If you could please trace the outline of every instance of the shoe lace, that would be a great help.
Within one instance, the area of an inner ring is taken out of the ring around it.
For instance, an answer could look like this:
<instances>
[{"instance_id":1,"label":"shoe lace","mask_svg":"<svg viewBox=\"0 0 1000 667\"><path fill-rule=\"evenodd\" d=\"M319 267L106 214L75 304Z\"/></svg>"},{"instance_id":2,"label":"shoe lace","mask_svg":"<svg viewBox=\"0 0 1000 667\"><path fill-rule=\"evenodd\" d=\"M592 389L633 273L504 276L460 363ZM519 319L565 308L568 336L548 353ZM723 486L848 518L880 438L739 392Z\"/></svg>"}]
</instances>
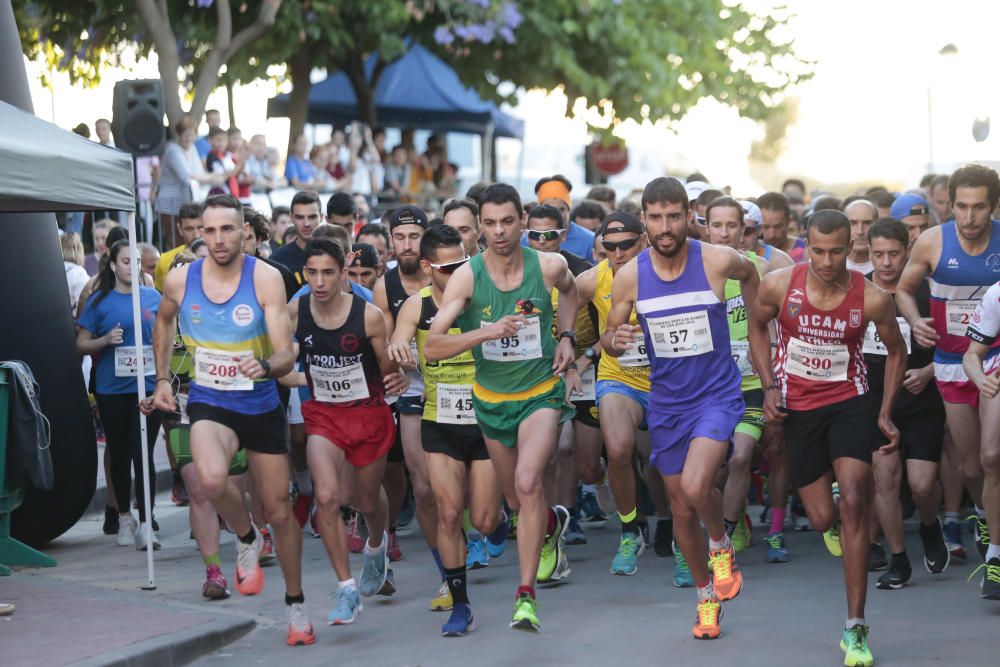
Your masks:
<instances>
[{"instance_id":1,"label":"shoe lace","mask_svg":"<svg viewBox=\"0 0 1000 667\"><path fill-rule=\"evenodd\" d=\"M296 603L289 606L289 626L298 631L304 631L309 627L310 623L303 604Z\"/></svg>"},{"instance_id":2,"label":"shoe lace","mask_svg":"<svg viewBox=\"0 0 1000 667\"><path fill-rule=\"evenodd\" d=\"M626 534L621 537L619 549L620 554L628 556L635 556L638 550L638 541L636 537L630 534Z\"/></svg>"},{"instance_id":3,"label":"shoe lace","mask_svg":"<svg viewBox=\"0 0 1000 667\"><path fill-rule=\"evenodd\" d=\"M983 563L971 573L967 581L971 581L979 571L985 569L984 579L992 583L1000 584L1000 565L997 565L989 563Z\"/></svg>"},{"instance_id":4,"label":"shoe lace","mask_svg":"<svg viewBox=\"0 0 1000 667\"><path fill-rule=\"evenodd\" d=\"M679 549L675 549L674 552L675 562L678 568L683 569L689 569L687 564L686 559L683 554Z\"/></svg>"},{"instance_id":5,"label":"shoe lace","mask_svg":"<svg viewBox=\"0 0 1000 667\"><path fill-rule=\"evenodd\" d=\"M714 625L717 621L717 613L720 607L719 603L710 599L700 601L697 608L697 612L700 625Z\"/></svg>"},{"instance_id":6,"label":"shoe lace","mask_svg":"<svg viewBox=\"0 0 1000 667\"><path fill-rule=\"evenodd\" d=\"M849 629L851 644L851 648L858 650L863 650L866 646L866 641L869 630L868 626L862 625L856 625Z\"/></svg>"},{"instance_id":7,"label":"shoe lace","mask_svg":"<svg viewBox=\"0 0 1000 667\"><path fill-rule=\"evenodd\" d=\"M516 610L518 614L534 614L536 609L537 603L536 599L525 593L522 593L518 598L516 604Z\"/></svg>"},{"instance_id":8,"label":"shoe lace","mask_svg":"<svg viewBox=\"0 0 1000 667\"><path fill-rule=\"evenodd\" d=\"M784 549L784 543L783 536L780 532L773 535L769 535L765 538L765 542L772 548L777 549Z\"/></svg>"},{"instance_id":9,"label":"shoe lace","mask_svg":"<svg viewBox=\"0 0 1000 667\"><path fill-rule=\"evenodd\" d=\"M726 579L731 578L732 562L730 553L726 550L720 550L713 553L710 559L714 575L716 579Z\"/></svg>"},{"instance_id":10,"label":"shoe lace","mask_svg":"<svg viewBox=\"0 0 1000 667\"><path fill-rule=\"evenodd\" d=\"M986 546L990 545L990 538L988 526L985 520L976 514L974 514L969 516L966 520L975 522L976 530L976 539L982 544Z\"/></svg>"}]
</instances>

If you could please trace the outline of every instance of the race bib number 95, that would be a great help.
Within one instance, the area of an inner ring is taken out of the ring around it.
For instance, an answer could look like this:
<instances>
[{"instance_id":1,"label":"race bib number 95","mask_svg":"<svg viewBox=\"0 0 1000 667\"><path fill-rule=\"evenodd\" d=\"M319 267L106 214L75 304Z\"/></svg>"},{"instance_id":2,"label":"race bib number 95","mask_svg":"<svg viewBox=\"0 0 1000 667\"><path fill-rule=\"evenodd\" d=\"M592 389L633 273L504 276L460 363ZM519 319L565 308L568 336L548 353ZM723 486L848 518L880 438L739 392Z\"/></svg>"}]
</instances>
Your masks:
<instances>
[{"instance_id":1,"label":"race bib number 95","mask_svg":"<svg viewBox=\"0 0 1000 667\"><path fill-rule=\"evenodd\" d=\"M483 342L481 346L482 355L486 359L491 361L506 362L523 361L541 358L542 356L540 323L537 317L527 318L526 324L515 335L494 340ZM490 326L492 322L482 322L481 327Z\"/></svg>"}]
</instances>

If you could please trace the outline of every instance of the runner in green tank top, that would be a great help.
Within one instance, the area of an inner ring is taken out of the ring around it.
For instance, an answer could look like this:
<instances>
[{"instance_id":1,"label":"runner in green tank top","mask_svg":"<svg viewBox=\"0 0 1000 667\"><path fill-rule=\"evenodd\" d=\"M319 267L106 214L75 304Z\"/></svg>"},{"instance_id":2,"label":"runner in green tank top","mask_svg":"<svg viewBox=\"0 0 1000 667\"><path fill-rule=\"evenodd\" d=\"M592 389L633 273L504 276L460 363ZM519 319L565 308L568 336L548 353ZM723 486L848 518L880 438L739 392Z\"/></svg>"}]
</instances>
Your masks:
<instances>
[{"instance_id":1,"label":"runner in green tank top","mask_svg":"<svg viewBox=\"0 0 1000 667\"><path fill-rule=\"evenodd\" d=\"M749 354L747 313L738 281L728 280L725 285L724 295L726 299L732 354L741 374L741 384L746 410L733 435L733 453L728 464L728 477L723 494L723 518L735 550L740 553L751 545L750 521L746 513L747 497L751 479L751 465L754 452L764 433L763 406L763 393L760 380L751 364ZM728 246L738 250L746 227L744 209L740 203L728 197L719 197L711 202L706 212L709 241L714 244ZM766 542L768 547L767 562L787 562L789 558L779 524L779 532L770 532ZM755 262L761 277L769 271L768 261L748 250L744 253ZM780 433L770 434L767 440L781 446ZM771 449L768 453L769 462L776 461ZM782 468L779 463L772 468L772 472ZM783 511L784 498L777 501ZM772 487L772 492L781 494L777 488Z\"/></svg>"},{"instance_id":2,"label":"runner in green tank top","mask_svg":"<svg viewBox=\"0 0 1000 667\"><path fill-rule=\"evenodd\" d=\"M526 217L517 191L507 184L494 184L481 195L481 222L487 250L456 271L446 289L442 306L432 324L424 349L428 361L447 359L471 349L476 360L476 381L473 391L473 405L502 488L513 510L519 510L518 541L520 580L511 628L539 630L534 588L536 580L551 581L570 573L560 540L568 522L568 512L562 507L546 508L543 479L545 469L555 450L559 423L572 418L574 410L567 402L567 389L580 391L580 380L574 365L574 335L572 329L577 310L576 284L563 256L552 253L540 254L519 244ZM553 287L559 289L559 341L551 333L552 307L550 293ZM448 333L456 321L463 334Z\"/></svg>"}]
</instances>

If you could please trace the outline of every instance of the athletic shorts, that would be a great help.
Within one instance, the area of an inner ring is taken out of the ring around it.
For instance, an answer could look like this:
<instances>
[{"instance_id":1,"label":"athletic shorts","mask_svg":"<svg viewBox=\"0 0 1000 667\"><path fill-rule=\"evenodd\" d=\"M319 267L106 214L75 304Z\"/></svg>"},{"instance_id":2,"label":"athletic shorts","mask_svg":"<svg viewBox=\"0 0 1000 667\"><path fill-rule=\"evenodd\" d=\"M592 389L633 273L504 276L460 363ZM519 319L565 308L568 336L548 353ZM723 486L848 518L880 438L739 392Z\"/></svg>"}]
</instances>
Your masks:
<instances>
[{"instance_id":1,"label":"athletic shorts","mask_svg":"<svg viewBox=\"0 0 1000 667\"><path fill-rule=\"evenodd\" d=\"M873 396L867 394L815 409L802 411L788 410L783 425L787 454L793 481L798 489L817 481L832 469L832 462L841 457L852 458L871 464L872 453L884 440L877 425L878 409Z\"/></svg>"},{"instance_id":2,"label":"athletic shorts","mask_svg":"<svg viewBox=\"0 0 1000 667\"><path fill-rule=\"evenodd\" d=\"M953 381L943 381L935 379L935 382L943 401L955 404L966 404L978 409L980 398L980 391L971 380Z\"/></svg>"},{"instance_id":3,"label":"athletic shorts","mask_svg":"<svg viewBox=\"0 0 1000 667\"><path fill-rule=\"evenodd\" d=\"M301 398L298 390L290 392L288 407L288 424L303 424L304 420L301 408Z\"/></svg>"},{"instance_id":4,"label":"athletic shorts","mask_svg":"<svg viewBox=\"0 0 1000 667\"><path fill-rule=\"evenodd\" d=\"M700 437L727 443L726 461L732 454L732 434L746 411L741 395L734 398L722 397L717 401L704 404L705 408L670 414L652 412L648 418L651 443L650 461L662 475L669 476L681 473L685 464L691 441Z\"/></svg>"},{"instance_id":5,"label":"athletic shorts","mask_svg":"<svg viewBox=\"0 0 1000 667\"><path fill-rule=\"evenodd\" d=\"M422 446L425 453L443 454L463 463L469 463L473 461L488 460L489 456L482 433L478 426L469 424L444 424L428 420L421 420L421 430Z\"/></svg>"},{"instance_id":6,"label":"athletic shorts","mask_svg":"<svg viewBox=\"0 0 1000 667\"><path fill-rule=\"evenodd\" d=\"M398 398L395 404L400 415L423 415L424 401L423 396L403 396Z\"/></svg>"},{"instance_id":7,"label":"athletic shorts","mask_svg":"<svg viewBox=\"0 0 1000 667\"><path fill-rule=\"evenodd\" d=\"M572 419L575 412L573 406L565 401L566 388L563 378L556 378L556 382L548 390L526 398L519 397L506 400L485 400L478 395L477 390L487 394L494 399L505 395L481 389L478 384L474 386L473 403L480 429L484 436L497 441L509 448L516 447L519 425L532 414L541 409L555 409L560 411L559 424ZM537 386L527 390L522 394L532 394Z\"/></svg>"},{"instance_id":8,"label":"athletic shorts","mask_svg":"<svg viewBox=\"0 0 1000 667\"><path fill-rule=\"evenodd\" d=\"M946 419L945 411L940 408L932 408L903 416L893 415L892 419L900 433L900 454L906 460L919 460L940 463ZM877 446L880 447L888 442L879 429L877 436Z\"/></svg>"},{"instance_id":9,"label":"athletic shorts","mask_svg":"<svg viewBox=\"0 0 1000 667\"><path fill-rule=\"evenodd\" d=\"M596 404L599 408L600 402L602 397L608 394L615 394L626 396L642 407L643 411L643 417L642 422L639 426L640 430L647 430L647 424L649 405L649 393L638 389L622 382L611 380L598 380L595 386Z\"/></svg>"},{"instance_id":10,"label":"athletic shorts","mask_svg":"<svg viewBox=\"0 0 1000 667\"><path fill-rule=\"evenodd\" d=\"M302 406L307 436L314 435L323 437L340 449L344 451L346 460L354 467L364 467L385 456L391 448L396 435L396 427L391 410L388 405L364 406L356 406L352 407L321 403L315 400L307 400Z\"/></svg>"},{"instance_id":11,"label":"athletic shorts","mask_svg":"<svg viewBox=\"0 0 1000 667\"><path fill-rule=\"evenodd\" d=\"M179 470L193 461L190 444L190 424L178 424L168 430L169 437L168 441L171 453ZM230 461L229 474L234 475L244 474L247 470L247 455L245 450L239 449Z\"/></svg>"},{"instance_id":12,"label":"athletic shorts","mask_svg":"<svg viewBox=\"0 0 1000 667\"><path fill-rule=\"evenodd\" d=\"M595 428L600 428L599 417L599 412L595 401L584 401L573 401L572 403L576 410L573 420L581 424Z\"/></svg>"},{"instance_id":13,"label":"athletic shorts","mask_svg":"<svg viewBox=\"0 0 1000 667\"><path fill-rule=\"evenodd\" d=\"M214 422L230 429L237 435L240 448L259 453L274 454L287 454L289 450L289 431L284 409L280 404L268 412L257 414L246 414L202 403L188 403L187 410L191 426L202 420Z\"/></svg>"},{"instance_id":14,"label":"athletic shorts","mask_svg":"<svg viewBox=\"0 0 1000 667\"><path fill-rule=\"evenodd\" d=\"M405 462L405 457L402 443L401 428L399 420L399 414L396 408L396 400L390 405L396 430L393 444L387 455L387 462L392 463L401 463Z\"/></svg>"},{"instance_id":15,"label":"athletic shorts","mask_svg":"<svg viewBox=\"0 0 1000 667\"><path fill-rule=\"evenodd\" d=\"M762 436L764 424L763 409L764 394L762 389L753 389L743 392L743 397L745 405L745 410L743 415L735 429L735 433L742 433L748 435L759 442Z\"/></svg>"}]
</instances>

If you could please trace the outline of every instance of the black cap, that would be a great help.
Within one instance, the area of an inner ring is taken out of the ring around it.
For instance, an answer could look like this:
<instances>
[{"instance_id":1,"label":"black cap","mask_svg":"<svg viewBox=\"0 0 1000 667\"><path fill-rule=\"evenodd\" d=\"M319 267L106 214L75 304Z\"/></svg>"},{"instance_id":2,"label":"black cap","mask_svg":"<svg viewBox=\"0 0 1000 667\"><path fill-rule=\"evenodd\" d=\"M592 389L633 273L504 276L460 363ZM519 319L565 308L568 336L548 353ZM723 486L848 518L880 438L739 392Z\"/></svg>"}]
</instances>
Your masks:
<instances>
[{"instance_id":1,"label":"black cap","mask_svg":"<svg viewBox=\"0 0 1000 667\"><path fill-rule=\"evenodd\" d=\"M425 212L420 207L413 205L405 205L398 208L394 209L388 217L388 222L390 230L402 225L415 224L420 226L424 229L429 228L429 222Z\"/></svg>"},{"instance_id":2,"label":"black cap","mask_svg":"<svg viewBox=\"0 0 1000 667\"><path fill-rule=\"evenodd\" d=\"M646 231L643 224L638 217L626 212L620 211L614 211L603 219L599 232L599 236L609 233L630 232L642 235Z\"/></svg>"},{"instance_id":3,"label":"black cap","mask_svg":"<svg viewBox=\"0 0 1000 667\"><path fill-rule=\"evenodd\" d=\"M374 246L366 243L353 243L352 252L356 254L351 266L358 266L366 268L378 268L379 260L378 254Z\"/></svg>"}]
</instances>

